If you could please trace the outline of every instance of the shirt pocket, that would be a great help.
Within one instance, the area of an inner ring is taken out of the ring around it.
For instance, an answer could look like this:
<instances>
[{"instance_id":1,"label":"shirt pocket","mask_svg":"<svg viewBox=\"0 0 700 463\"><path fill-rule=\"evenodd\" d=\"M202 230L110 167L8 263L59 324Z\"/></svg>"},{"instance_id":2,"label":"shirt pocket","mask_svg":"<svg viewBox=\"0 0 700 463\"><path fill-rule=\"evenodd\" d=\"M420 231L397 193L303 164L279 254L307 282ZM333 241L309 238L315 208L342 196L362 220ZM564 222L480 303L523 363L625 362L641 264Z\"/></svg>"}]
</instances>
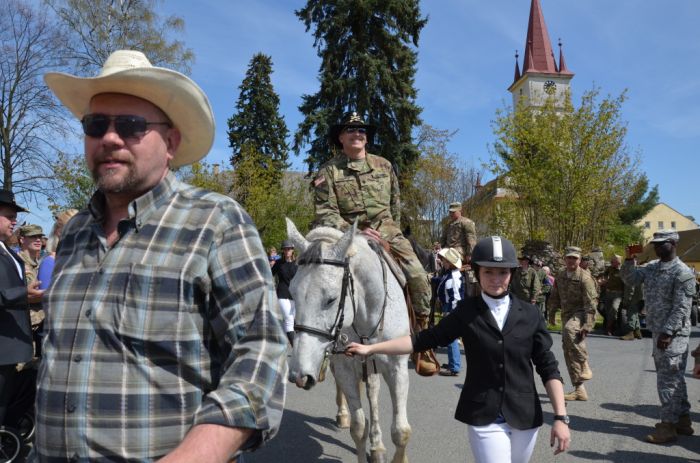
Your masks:
<instances>
[{"instance_id":1,"label":"shirt pocket","mask_svg":"<svg viewBox=\"0 0 700 463\"><path fill-rule=\"evenodd\" d=\"M356 179L353 177L343 177L335 180L336 198L341 215L360 212L364 211L363 202L361 196L361 192Z\"/></svg>"},{"instance_id":2,"label":"shirt pocket","mask_svg":"<svg viewBox=\"0 0 700 463\"><path fill-rule=\"evenodd\" d=\"M118 332L122 338L130 340L137 345L139 341L160 343L163 349L175 349L170 344L182 341L194 341L201 340L203 325L203 318L199 311L198 296L199 289L193 283L194 279L184 269L138 264L130 264L127 274L121 304L116 305L113 319Z\"/></svg>"}]
</instances>

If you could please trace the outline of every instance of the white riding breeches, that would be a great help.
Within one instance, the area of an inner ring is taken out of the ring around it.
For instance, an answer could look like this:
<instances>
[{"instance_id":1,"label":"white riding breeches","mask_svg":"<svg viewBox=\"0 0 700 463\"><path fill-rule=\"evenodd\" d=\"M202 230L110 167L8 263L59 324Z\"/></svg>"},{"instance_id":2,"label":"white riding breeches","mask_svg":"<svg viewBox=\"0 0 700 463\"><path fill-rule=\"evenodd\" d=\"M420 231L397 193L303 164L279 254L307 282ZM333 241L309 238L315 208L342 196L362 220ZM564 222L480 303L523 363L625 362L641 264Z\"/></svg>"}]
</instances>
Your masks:
<instances>
[{"instance_id":1,"label":"white riding breeches","mask_svg":"<svg viewBox=\"0 0 700 463\"><path fill-rule=\"evenodd\" d=\"M279 304L283 315L285 332L293 332L294 330L295 304L293 300L289 299L279 299Z\"/></svg>"},{"instance_id":2,"label":"white riding breeches","mask_svg":"<svg viewBox=\"0 0 700 463\"><path fill-rule=\"evenodd\" d=\"M516 429L504 423L494 423L484 426L468 426L469 441L476 463L527 463L532 455L537 438L539 427L523 430Z\"/></svg>"}]
</instances>

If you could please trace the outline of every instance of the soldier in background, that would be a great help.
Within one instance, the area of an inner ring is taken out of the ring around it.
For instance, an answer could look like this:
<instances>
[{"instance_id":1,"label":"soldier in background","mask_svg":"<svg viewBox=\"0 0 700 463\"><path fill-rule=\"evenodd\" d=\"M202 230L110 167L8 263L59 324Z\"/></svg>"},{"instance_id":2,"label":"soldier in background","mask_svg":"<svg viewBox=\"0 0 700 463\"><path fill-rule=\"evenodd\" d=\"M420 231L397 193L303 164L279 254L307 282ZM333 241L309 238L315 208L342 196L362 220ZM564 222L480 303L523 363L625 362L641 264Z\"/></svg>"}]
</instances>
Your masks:
<instances>
[{"instance_id":1,"label":"soldier in background","mask_svg":"<svg viewBox=\"0 0 700 463\"><path fill-rule=\"evenodd\" d=\"M654 432L646 436L647 442L658 444L676 441L678 434L691 436L694 432L690 418L690 408L684 375L687 363L690 328L690 310L693 296L695 292L695 279L691 270L676 256L676 247L679 237L675 230L664 230L654 233L652 241L658 260L650 262L646 267L635 267L629 248L621 273L623 281L629 285L643 284L648 328L652 331L653 347L653 357L657 373L657 387L661 405L660 422L656 424Z\"/></svg>"},{"instance_id":2,"label":"soldier in background","mask_svg":"<svg viewBox=\"0 0 700 463\"><path fill-rule=\"evenodd\" d=\"M621 310L625 312L624 320L626 320L626 324L622 326L622 332L626 333L619 339L629 341L637 339L642 339L640 320L640 312L644 304L643 287L641 283L633 285L625 285L624 290ZM636 265L636 261L633 263Z\"/></svg>"},{"instance_id":3,"label":"soldier in background","mask_svg":"<svg viewBox=\"0 0 700 463\"><path fill-rule=\"evenodd\" d=\"M37 280L40 256L43 244L42 240L45 236L42 229L39 225L28 224L19 228L19 235L20 251L18 254L23 261L25 265L26 282L28 286ZM43 326L45 315L41 301L37 301L29 304L34 350L34 358L41 357L41 337L43 333Z\"/></svg>"},{"instance_id":4,"label":"soldier in background","mask_svg":"<svg viewBox=\"0 0 700 463\"><path fill-rule=\"evenodd\" d=\"M520 267L514 271L511 283L511 290L514 295L524 301L532 304L536 304L541 291L541 278L536 270L529 265L533 262L529 256L521 255L518 259Z\"/></svg>"},{"instance_id":5,"label":"soldier in background","mask_svg":"<svg viewBox=\"0 0 700 463\"><path fill-rule=\"evenodd\" d=\"M355 111L345 115L340 123L332 126L330 133L330 142L342 152L323 165L312 182L316 219L315 226L327 226L346 231L357 221L364 234L373 239L387 242L406 276L408 288L418 324L427 328L430 311L431 291L426 272L416 255L408 239L403 236L400 228L400 201L398 180L390 162L384 158L367 152L366 147L376 128L365 123Z\"/></svg>"},{"instance_id":6,"label":"soldier in background","mask_svg":"<svg viewBox=\"0 0 700 463\"><path fill-rule=\"evenodd\" d=\"M599 281L601 287L605 288L605 295L603 299L604 305L605 327L606 334L609 336L615 335L618 330L621 331L622 326L626 325L626 320L622 320L621 307L624 293L625 285L620 276L621 256L615 255L610 259L610 265L604 272ZM616 324L619 318L620 324L616 329Z\"/></svg>"},{"instance_id":7,"label":"soldier in background","mask_svg":"<svg viewBox=\"0 0 700 463\"><path fill-rule=\"evenodd\" d=\"M471 258L471 254L477 240L476 235L475 225L473 221L462 215L462 206L460 202L454 202L449 205L449 216L443 229L441 240L441 244L442 248L452 248L456 250L461 254L463 263L465 268L466 285L465 292L468 298L475 296L479 293L477 280L470 266Z\"/></svg>"},{"instance_id":8,"label":"soldier in background","mask_svg":"<svg viewBox=\"0 0 700 463\"><path fill-rule=\"evenodd\" d=\"M585 340L593 328L595 317L596 290L594 280L587 271L579 267L581 256L581 248L571 246L566 249L565 258L565 268L557 274L552 292L548 302L548 309L550 313L560 307L561 311L562 333L562 341L565 360L574 390L564 396L566 400L572 400L584 401L588 400L588 395L583 382L591 379L593 375L588 362L589 357Z\"/></svg>"}]
</instances>

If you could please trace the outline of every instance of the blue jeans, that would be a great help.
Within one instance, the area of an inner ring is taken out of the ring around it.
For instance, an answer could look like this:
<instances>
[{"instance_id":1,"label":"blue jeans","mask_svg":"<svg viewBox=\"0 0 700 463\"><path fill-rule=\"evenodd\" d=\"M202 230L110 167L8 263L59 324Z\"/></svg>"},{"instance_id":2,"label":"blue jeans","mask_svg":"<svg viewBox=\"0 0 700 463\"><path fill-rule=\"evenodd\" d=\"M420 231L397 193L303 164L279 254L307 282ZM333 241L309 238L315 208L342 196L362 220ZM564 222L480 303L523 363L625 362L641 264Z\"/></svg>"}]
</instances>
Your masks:
<instances>
[{"instance_id":1,"label":"blue jeans","mask_svg":"<svg viewBox=\"0 0 700 463\"><path fill-rule=\"evenodd\" d=\"M461 356L460 347L458 341L454 340L453 342L447 345L448 364L448 368L450 371L457 372L461 371ZM442 311L443 317L448 315L452 310L451 304L443 304Z\"/></svg>"}]
</instances>

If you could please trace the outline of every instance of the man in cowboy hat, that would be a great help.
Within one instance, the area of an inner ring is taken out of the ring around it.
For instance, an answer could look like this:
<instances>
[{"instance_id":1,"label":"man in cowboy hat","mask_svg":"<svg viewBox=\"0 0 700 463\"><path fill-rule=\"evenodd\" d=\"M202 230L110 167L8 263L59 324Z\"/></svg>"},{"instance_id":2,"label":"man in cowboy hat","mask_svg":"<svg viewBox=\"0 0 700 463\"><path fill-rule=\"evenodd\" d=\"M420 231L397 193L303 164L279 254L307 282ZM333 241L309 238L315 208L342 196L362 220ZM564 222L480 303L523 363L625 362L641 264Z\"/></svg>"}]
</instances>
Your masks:
<instances>
[{"instance_id":1,"label":"man in cowboy hat","mask_svg":"<svg viewBox=\"0 0 700 463\"><path fill-rule=\"evenodd\" d=\"M581 249L574 246L566 247L565 258L565 268L559 272L555 279L555 283L548 302L548 308L550 312L561 308L562 343L565 361L574 390L564 396L566 400L573 400L585 401L589 398L583 382L591 379L593 375L588 362L589 357L585 340L588 334L592 331L595 319L596 303L596 293L595 284L589 272L582 269L579 265L581 258Z\"/></svg>"},{"instance_id":2,"label":"man in cowboy hat","mask_svg":"<svg viewBox=\"0 0 700 463\"><path fill-rule=\"evenodd\" d=\"M647 316L647 327L652 332L653 346L652 354L656 369L658 395L661 403L660 422L656 424L654 432L646 436L646 442L660 444L676 441L678 435L690 435L694 433L690 416L690 407L685 380L685 373L688 356L690 328L690 314L692 299L695 293L695 278L691 269L678 258L676 251L679 235L675 230L662 230L653 234L652 242L658 260L652 261L644 267L635 267L631 250L627 248L627 255L620 274L625 284L634 285L642 282Z\"/></svg>"},{"instance_id":3,"label":"man in cowboy hat","mask_svg":"<svg viewBox=\"0 0 700 463\"><path fill-rule=\"evenodd\" d=\"M196 162L207 154L214 137L214 118L206 95L191 79L177 72L153 66L141 52L120 50L109 56L97 78L82 78L54 72L44 76L49 88L81 122L85 137L85 158L98 189L86 209L73 217L64 229L47 301L48 333L38 386L36 448L40 460L208 461L228 461L242 451L256 448L274 435L280 423L284 397L286 370L286 340L274 291L270 269L256 229L248 214L232 199L179 182L170 169Z\"/></svg>"},{"instance_id":4,"label":"man in cowboy hat","mask_svg":"<svg viewBox=\"0 0 700 463\"><path fill-rule=\"evenodd\" d=\"M371 238L387 241L406 277L409 291L419 325L427 327L430 310L430 288L425 270L414 252L410 242L402 234L400 228L400 201L398 180L390 161L367 152L366 147L372 139L375 128L365 123L355 111L345 115L340 123L332 126L330 133L330 141L341 153L322 166L312 183L315 196L316 225L333 227L345 231L357 220L361 229Z\"/></svg>"},{"instance_id":5,"label":"man in cowboy hat","mask_svg":"<svg viewBox=\"0 0 700 463\"><path fill-rule=\"evenodd\" d=\"M0 188L0 276L0 349L0 421L0 425L17 425L13 421L14 410L28 410L34 399L34 384L35 376L33 372L27 374L28 370L18 371L17 365L29 362L33 357L32 334L29 311L29 302L39 302L44 292L38 289L39 282L35 281L27 286L26 282L24 264L21 258L3 243L11 237L17 222L17 214L27 210L17 204L11 191Z\"/></svg>"}]
</instances>

